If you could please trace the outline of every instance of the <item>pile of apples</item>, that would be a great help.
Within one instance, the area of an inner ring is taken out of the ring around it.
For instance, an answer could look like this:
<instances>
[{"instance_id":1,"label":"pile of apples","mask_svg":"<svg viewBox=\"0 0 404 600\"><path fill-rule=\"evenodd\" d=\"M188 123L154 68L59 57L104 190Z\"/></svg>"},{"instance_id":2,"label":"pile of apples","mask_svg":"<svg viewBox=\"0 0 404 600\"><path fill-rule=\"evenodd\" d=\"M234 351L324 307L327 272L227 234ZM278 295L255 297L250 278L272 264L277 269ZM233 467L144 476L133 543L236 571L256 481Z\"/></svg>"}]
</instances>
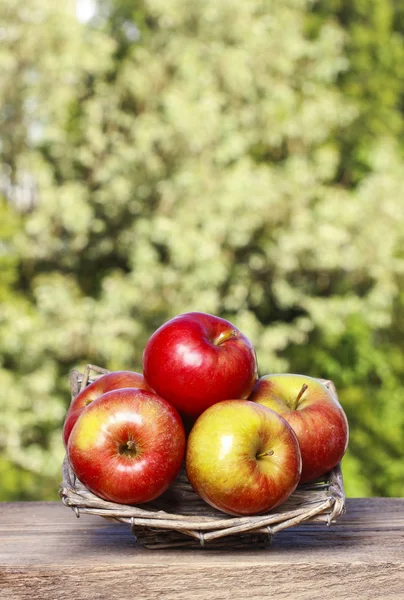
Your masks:
<instances>
[{"instance_id":1,"label":"pile of apples","mask_svg":"<svg viewBox=\"0 0 404 600\"><path fill-rule=\"evenodd\" d=\"M156 330L147 342L143 355L143 374L127 371L110 372L91 383L72 401L65 420L63 435L69 461L75 474L88 489L105 500L126 504L139 504L153 500L166 491L176 478L184 461L188 479L195 492L212 507L232 515L251 515L264 513L285 501L299 483L312 481L332 469L344 455L348 442L348 423L344 412L335 395L319 380L302 375L288 374L271 374L258 378L256 355L252 343L231 322L209 314L193 312L175 317Z\"/></svg>"}]
</instances>

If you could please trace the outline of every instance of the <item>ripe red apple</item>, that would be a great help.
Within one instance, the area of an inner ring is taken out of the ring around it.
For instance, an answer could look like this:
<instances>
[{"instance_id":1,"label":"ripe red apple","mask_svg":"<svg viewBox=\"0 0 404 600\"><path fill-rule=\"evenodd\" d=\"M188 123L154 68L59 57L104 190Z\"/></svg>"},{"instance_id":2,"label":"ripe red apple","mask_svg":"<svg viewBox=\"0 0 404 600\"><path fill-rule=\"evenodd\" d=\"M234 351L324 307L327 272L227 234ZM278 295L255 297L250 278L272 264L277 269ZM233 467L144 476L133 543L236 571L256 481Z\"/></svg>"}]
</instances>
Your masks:
<instances>
[{"instance_id":1,"label":"ripe red apple","mask_svg":"<svg viewBox=\"0 0 404 600\"><path fill-rule=\"evenodd\" d=\"M186 472L193 489L209 504L226 513L234 515L252 515L266 512L283 502L295 489L299 481L301 470L301 456L297 439L292 429L280 415L258 404L248 401L231 400L221 402L210 407L198 418L189 436L186 454Z\"/></svg>"},{"instance_id":2,"label":"ripe red apple","mask_svg":"<svg viewBox=\"0 0 404 600\"><path fill-rule=\"evenodd\" d=\"M126 388L139 388L149 390L149 389L142 375L138 373L129 371L115 371L102 376L93 382L81 391L72 402L67 412L63 429L63 440L66 447L72 429L77 419L81 413L91 402L107 392L115 389Z\"/></svg>"},{"instance_id":3,"label":"ripe red apple","mask_svg":"<svg viewBox=\"0 0 404 600\"><path fill-rule=\"evenodd\" d=\"M193 417L200 415L205 409L217 402L229 399L244 399L248 397L257 378L257 366L255 352L251 342L232 324L228 321L212 315L198 312L192 312L175 317L157 329L147 342L143 356L143 371L145 379L150 387L176 407L182 414Z\"/></svg>"},{"instance_id":4,"label":"ripe red apple","mask_svg":"<svg viewBox=\"0 0 404 600\"><path fill-rule=\"evenodd\" d=\"M348 422L345 414L337 399L325 385L316 379L302 375L290 374L275 374L261 377L255 385L249 400L257 402L277 412L287 420L295 432L299 441L302 457L302 468L301 483L313 480L323 475L335 466L342 458L347 448L349 433Z\"/></svg>"},{"instance_id":5,"label":"ripe red apple","mask_svg":"<svg viewBox=\"0 0 404 600\"><path fill-rule=\"evenodd\" d=\"M153 500L164 492L177 476L184 457L185 447L185 432L178 412L168 402L151 392L134 388L125 388L108 392L99 398L84 411L77 420L70 435L68 445L68 457L73 470L81 482L92 492L105 500L126 504L137 504Z\"/></svg>"}]
</instances>

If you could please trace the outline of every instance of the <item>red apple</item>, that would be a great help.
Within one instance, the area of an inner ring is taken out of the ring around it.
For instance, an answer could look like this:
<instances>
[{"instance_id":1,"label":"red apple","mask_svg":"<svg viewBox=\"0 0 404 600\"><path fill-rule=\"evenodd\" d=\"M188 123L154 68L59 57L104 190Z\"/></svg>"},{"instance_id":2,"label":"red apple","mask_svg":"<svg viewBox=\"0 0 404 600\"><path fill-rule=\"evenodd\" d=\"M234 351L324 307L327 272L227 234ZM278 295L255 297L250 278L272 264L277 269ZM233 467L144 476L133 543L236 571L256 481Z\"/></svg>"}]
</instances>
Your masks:
<instances>
[{"instance_id":1,"label":"red apple","mask_svg":"<svg viewBox=\"0 0 404 600\"><path fill-rule=\"evenodd\" d=\"M139 388L149 390L149 389L142 375L138 373L129 371L115 371L102 376L83 389L71 403L66 416L63 429L63 440L66 447L72 429L77 419L81 413L91 402L107 392L115 389L126 388Z\"/></svg>"},{"instance_id":2,"label":"red apple","mask_svg":"<svg viewBox=\"0 0 404 600\"><path fill-rule=\"evenodd\" d=\"M261 377L257 382L250 397L252 401L257 402L277 412L286 419L296 433L300 445L302 457L302 468L301 483L313 480L323 475L335 466L342 458L347 448L349 433L347 418L335 395L322 383L316 379L302 375L290 374L275 374Z\"/></svg>"},{"instance_id":3,"label":"red apple","mask_svg":"<svg viewBox=\"0 0 404 600\"><path fill-rule=\"evenodd\" d=\"M231 400L221 402L210 407L198 418L189 436L186 454L186 469L188 478L193 488L204 500L215 508L232 515L252 515L266 512L283 502L295 489L299 481L301 470L301 455L296 435L286 421L275 412L250 401Z\"/></svg>"},{"instance_id":4,"label":"red apple","mask_svg":"<svg viewBox=\"0 0 404 600\"><path fill-rule=\"evenodd\" d=\"M125 504L137 504L153 500L164 492L177 476L184 457L185 447L185 433L179 414L169 403L152 392L133 388L125 388L108 392L99 398L84 411L77 420L70 435L68 445L68 457L73 470L81 482L92 492L105 500Z\"/></svg>"},{"instance_id":5,"label":"red apple","mask_svg":"<svg viewBox=\"0 0 404 600\"><path fill-rule=\"evenodd\" d=\"M143 356L143 371L146 382L158 394L168 400L184 415L195 417L199 415L210 406L220 401L231 399L244 399L248 397L257 378L257 366L255 352L251 342L232 324L228 321L212 315L198 312L193 312L177 316L164 324L151 336L146 345Z\"/></svg>"}]
</instances>

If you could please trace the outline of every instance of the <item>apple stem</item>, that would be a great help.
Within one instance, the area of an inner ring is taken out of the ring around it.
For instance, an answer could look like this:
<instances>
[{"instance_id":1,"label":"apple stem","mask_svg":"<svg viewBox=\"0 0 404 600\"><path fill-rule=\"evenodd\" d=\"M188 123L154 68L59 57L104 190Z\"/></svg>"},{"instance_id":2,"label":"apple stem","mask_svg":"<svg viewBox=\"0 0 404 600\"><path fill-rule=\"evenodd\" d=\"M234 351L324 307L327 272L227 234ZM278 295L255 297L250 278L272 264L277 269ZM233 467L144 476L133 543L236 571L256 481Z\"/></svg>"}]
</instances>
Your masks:
<instances>
[{"instance_id":1,"label":"apple stem","mask_svg":"<svg viewBox=\"0 0 404 600\"><path fill-rule=\"evenodd\" d=\"M295 406L296 408L298 404L305 391L308 389L308 385L304 383L296 398L295 402Z\"/></svg>"},{"instance_id":2,"label":"apple stem","mask_svg":"<svg viewBox=\"0 0 404 600\"><path fill-rule=\"evenodd\" d=\"M132 456L132 457L136 456L137 452L136 443L134 440L129 440L119 445L118 450L121 455Z\"/></svg>"},{"instance_id":3,"label":"apple stem","mask_svg":"<svg viewBox=\"0 0 404 600\"><path fill-rule=\"evenodd\" d=\"M238 330L234 329L233 330L227 331L220 333L218 337L213 341L214 345L218 346L219 345L231 338L237 336L237 331Z\"/></svg>"},{"instance_id":4,"label":"apple stem","mask_svg":"<svg viewBox=\"0 0 404 600\"><path fill-rule=\"evenodd\" d=\"M269 450L269 451L258 454L257 454L256 458L259 459L267 456L271 456L275 453L274 452L273 450Z\"/></svg>"}]
</instances>

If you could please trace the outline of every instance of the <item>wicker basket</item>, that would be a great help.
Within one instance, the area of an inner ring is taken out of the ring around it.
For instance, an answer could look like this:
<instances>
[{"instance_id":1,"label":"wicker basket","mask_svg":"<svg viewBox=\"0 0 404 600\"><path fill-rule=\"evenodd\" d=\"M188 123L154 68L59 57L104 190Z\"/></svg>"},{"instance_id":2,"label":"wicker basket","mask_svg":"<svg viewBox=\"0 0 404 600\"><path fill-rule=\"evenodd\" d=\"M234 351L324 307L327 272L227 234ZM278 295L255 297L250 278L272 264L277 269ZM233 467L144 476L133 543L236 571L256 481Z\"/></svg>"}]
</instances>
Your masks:
<instances>
[{"instance_id":1,"label":"wicker basket","mask_svg":"<svg viewBox=\"0 0 404 600\"><path fill-rule=\"evenodd\" d=\"M76 478L66 457L63 464L63 480L59 493L64 504L72 508L78 517L82 514L91 514L129 524L139 543L148 548L198 547L229 548L267 546L276 532L306 522L322 522L328 525L345 512L345 497L340 464L319 480L299 486L286 502L266 514L247 517L235 517L223 514L206 504L192 489L183 470L167 492L152 502L136 506L123 505L105 501L93 494ZM88 364L83 375L75 370L71 375L71 386L73 399L95 377L90 377L92 370L99 375L109 371ZM323 380L326 386L336 395L332 382Z\"/></svg>"}]
</instances>

